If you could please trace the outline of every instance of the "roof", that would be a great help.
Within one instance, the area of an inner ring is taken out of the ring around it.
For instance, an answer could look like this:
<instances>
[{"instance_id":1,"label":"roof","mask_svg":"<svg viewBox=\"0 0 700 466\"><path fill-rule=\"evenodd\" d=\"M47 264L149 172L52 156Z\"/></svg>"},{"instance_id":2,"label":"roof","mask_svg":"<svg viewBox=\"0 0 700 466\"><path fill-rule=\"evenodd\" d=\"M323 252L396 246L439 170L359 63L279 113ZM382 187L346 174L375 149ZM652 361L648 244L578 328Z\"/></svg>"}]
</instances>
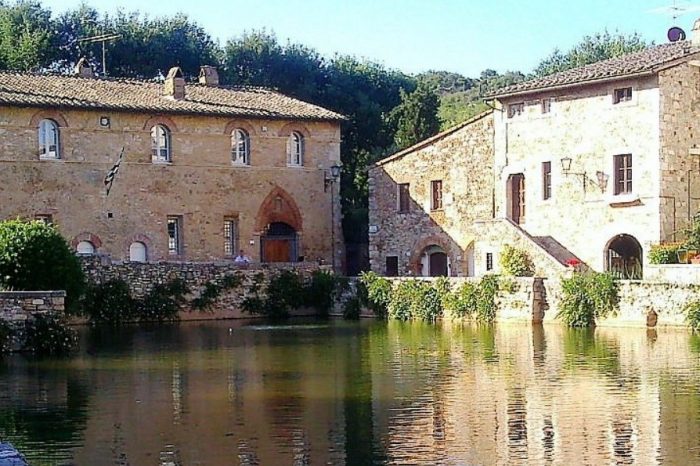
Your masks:
<instances>
[{"instance_id":1,"label":"roof","mask_svg":"<svg viewBox=\"0 0 700 466\"><path fill-rule=\"evenodd\" d=\"M163 95L163 83L126 79L104 78L90 78L75 76L10 72L0 72L0 105L86 109L98 109L135 112L148 112L276 119L329 120L345 120L342 115L315 105L301 101L266 88L248 87L215 87L192 83L186 84L186 99L177 100Z\"/></svg>"},{"instance_id":2,"label":"roof","mask_svg":"<svg viewBox=\"0 0 700 466\"><path fill-rule=\"evenodd\" d=\"M649 47L643 50L572 69L505 87L498 90L488 97L502 97L585 83L627 77L634 75L652 74L664 66L699 52L698 47L692 47L690 41L679 41L679 42L663 44Z\"/></svg>"},{"instance_id":3,"label":"roof","mask_svg":"<svg viewBox=\"0 0 700 466\"><path fill-rule=\"evenodd\" d=\"M474 116L471 118L433 136L423 140L409 147L376 162L369 168L372 169L380 166L428 146L452 134L493 113L493 109L490 109Z\"/></svg>"}]
</instances>

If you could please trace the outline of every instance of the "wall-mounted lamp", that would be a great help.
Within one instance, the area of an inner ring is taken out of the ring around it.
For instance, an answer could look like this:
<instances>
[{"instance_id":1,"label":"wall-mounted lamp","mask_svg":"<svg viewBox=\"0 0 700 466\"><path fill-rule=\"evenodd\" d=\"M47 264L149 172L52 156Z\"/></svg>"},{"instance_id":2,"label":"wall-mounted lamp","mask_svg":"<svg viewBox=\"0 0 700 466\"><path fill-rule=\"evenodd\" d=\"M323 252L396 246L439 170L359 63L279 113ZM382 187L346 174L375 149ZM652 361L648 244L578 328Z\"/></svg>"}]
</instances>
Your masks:
<instances>
[{"instance_id":1,"label":"wall-mounted lamp","mask_svg":"<svg viewBox=\"0 0 700 466\"><path fill-rule=\"evenodd\" d=\"M609 178L609 175L601 171L596 171L596 176L598 183L599 188L601 189L601 193L605 193L607 186Z\"/></svg>"},{"instance_id":2,"label":"wall-mounted lamp","mask_svg":"<svg viewBox=\"0 0 700 466\"><path fill-rule=\"evenodd\" d=\"M324 191L328 190L329 186L336 182L340 175L341 169L341 165L334 165L330 167L330 177L328 172L324 172Z\"/></svg>"},{"instance_id":3,"label":"wall-mounted lamp","mask_svg":"<svg viewBox=\"0 0 700 466\"><path fill-rule=\"evenodd\" d=\"M586 192L587 182L587 176L586 172L572 172L571 169L572 159L569 157L565 157L561 159L562 172L567 176L570 175L574 175L582 177L582 182L584 193Z\"/></svg>"}]
</instances>

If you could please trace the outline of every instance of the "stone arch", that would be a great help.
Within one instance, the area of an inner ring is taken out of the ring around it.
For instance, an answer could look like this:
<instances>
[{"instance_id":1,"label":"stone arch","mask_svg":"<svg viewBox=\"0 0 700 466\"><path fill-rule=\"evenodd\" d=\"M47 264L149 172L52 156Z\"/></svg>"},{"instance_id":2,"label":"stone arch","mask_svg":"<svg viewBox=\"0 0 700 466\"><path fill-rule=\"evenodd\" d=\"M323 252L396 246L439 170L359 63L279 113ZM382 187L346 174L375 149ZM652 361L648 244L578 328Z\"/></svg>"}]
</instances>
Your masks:
<instances>
[{"instance_id":1,"label":"stone arch","mask_svg":"<svg viewBox=\"0 0 700 466\"><path fill-rule=\"evenodd\" d=\"M141 243L145 245L146 251L147 256L151 254L152 250L152 240L148 236L141 234L135 234L130 237L128 242L126 245L126 253L125 257L130 258L131 254L131 247L133 243Z\"/></svg>"},{"instance_id":2,"label":"stone arch","mask_svg":"<svg viewBox=\"0 0 700 466\"><path fill-rule=\"evenodd\" d=\"M71 248L76 249L78 244L83 241L91 242L95 248L95 249L99 249L102 245L102 241L98 236L93 234L89 232L82 232L74 237L71 241Z\"/></svg>"},{"instance_id":3,"label":"stone arch","mask_svg":"<svg viewBox=\"0 0 700 466\"><path fill-rule=\"evenodd\" d=\"M643 272L643 249L640 242L634 236L624 233L613 236L606 244L604 249L605 259L605 270L614 274L619 274L621 278L632 279L641 279Z\"/></svg>"},{"instance_id":4,"label":"stone arch","mask_svg":"<svg viewBox=\"0 0 700 466\"><path fill-rule=\"evenodd\" d=\"M300 123L296 122L292 122L283 126L278 132L278 137L288 137L294 131L301 133L303 137L307 139L310 138L311 133L306 126Z\"/></svg>"},{"instance_id":5,"label":"stone arch","mask_svg":"<svg viewBox=\"0 0 700 466\"><path fill-rule=\"evenodd\" d=\"M155 115L148 118L144 124L143 129L149 131L150 131L153 126L158 125L162 125L166 126L171 133L179 131L175 123L172 119L164 115Z\"/></svg>"},{"instance_id":6,"label":"stone arch","mask_svg":"<svg viewBox=\"0 0 700 466\"><path fill-rule=\"evenodd\" d=\"M262 234L269 223L286 223L300 233L303 229L302 215L296 203L290 194L276 185L263 201L256 216L255 227L255 231Z\"/></svg>"},{"instance_id":7,"label":"stone arch","mask_svg":"<svg viewBox=\"0 0 700 466\"><path fill-rule=\"evenodd\" d=\"M224 129L224 135L230 136L233 130L239 128L245 130L249 136L253 136L256 132L254 126L243 120L234 119L229 121L226 125Z\"/></svg>"},{"instance_id":8,"label":"stone arch","mask_svg":"<svg viewBox=\"0 0 700 466\"><path fill-rule=\"evenodd\" d=\"M426 249L432 246L438 246L445 252L452 265L450 272L450 275L454 275L456 262L453 253L450 240L446 239L441 235L432 235L421 239L415 244L409 260L409 267L411 272L416 275L420 275L421 269L421 257Z\"/></svg>"},{"instance_id":9,"label":"stone arch","mask_svg":"<svg viewBox=\"0 0 700 466\"><path fill-rule=\"evenodd\" d=\"M67 127L69 126L66 119L60 112L52 110L39 110L33 114L30 120L30 126L38 128L40 121L45 119L49 119L55 121L59 127Z\"/></svg>"}]
</instances>

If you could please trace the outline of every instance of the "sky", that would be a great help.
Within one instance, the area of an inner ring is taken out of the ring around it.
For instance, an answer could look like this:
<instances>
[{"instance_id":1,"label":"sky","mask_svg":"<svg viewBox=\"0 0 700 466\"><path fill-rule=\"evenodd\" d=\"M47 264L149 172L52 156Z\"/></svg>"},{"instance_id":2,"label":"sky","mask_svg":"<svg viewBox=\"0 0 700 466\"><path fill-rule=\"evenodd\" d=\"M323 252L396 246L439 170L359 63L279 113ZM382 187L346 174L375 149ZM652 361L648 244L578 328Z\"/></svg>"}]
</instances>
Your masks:
<instances>
[{"instance_id":1,"label":"sky","mask_svg":"<svg viewBox=\"0 0 700 466\"><path fill-rule=\"evenodd\" d=\"M509 70L529 72L556 48L567 50L583 37L606 29L626 33L639 32L645 39L659 43L667 42L666 31L674 24L671 16L654 10L673 5L673 0L561 0L302 0L197 0L174 0L151 2L140 0L88 0L87 4L102 12L112 13L118 9L147 13L150 17L184 13L197 22L222 44L246 31L264 29L275 33L280 42L290 41L311 47L328 57L337 53L355 55L413 74L429 70L443 70L457 72L469 77L477 77L482 70L489 68L502 72ZM700 3L688 4L677 0L677 6L689 5L686 12L675 21L689 36L695 19L700 17ZM57 14L78 6L82 0L42 0L42 4Z\"/></svg>"}]
</instances>

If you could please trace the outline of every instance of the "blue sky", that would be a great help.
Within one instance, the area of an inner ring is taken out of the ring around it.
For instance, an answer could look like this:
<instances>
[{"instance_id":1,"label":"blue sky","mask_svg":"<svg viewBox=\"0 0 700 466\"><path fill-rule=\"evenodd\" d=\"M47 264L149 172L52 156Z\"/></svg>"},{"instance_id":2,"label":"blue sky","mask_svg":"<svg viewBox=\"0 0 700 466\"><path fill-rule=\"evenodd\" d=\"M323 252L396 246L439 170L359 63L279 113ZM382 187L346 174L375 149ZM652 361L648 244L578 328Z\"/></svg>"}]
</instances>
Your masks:
<instances>
[{"instance_id":1,"label":"blue sky","mask_svg":"<svg viewBox=\"0 0 700 466\"><path fill-rule=\"evenodd\" d=\"M291 40L312 47L328 57L338 53L365 57L408 73L416 73L432 69L455 71L474 78L484 69L530 71L556 47L566 50L586 35L607 29L626 33L639 32L645 39L661 43L666 41L665 33L672 23L671 16L652 12L656 8L672 5L673 0L588 0L584 1L520 0L303 0L268 0L254 1L232 0L169 0L165 2L145 2L141 0L89 0L88 4L104 12L114 12L118 7L127 11L138 10L153 16L183 12L199 23L222 43L248 30L265 28L274 32L281 41ZM80 4L80 0L43 0L43 4L57 14ZM689 34L695 18L700 17L700 9L680 16L676 23Z\"/></svg>"}]
</instances>

